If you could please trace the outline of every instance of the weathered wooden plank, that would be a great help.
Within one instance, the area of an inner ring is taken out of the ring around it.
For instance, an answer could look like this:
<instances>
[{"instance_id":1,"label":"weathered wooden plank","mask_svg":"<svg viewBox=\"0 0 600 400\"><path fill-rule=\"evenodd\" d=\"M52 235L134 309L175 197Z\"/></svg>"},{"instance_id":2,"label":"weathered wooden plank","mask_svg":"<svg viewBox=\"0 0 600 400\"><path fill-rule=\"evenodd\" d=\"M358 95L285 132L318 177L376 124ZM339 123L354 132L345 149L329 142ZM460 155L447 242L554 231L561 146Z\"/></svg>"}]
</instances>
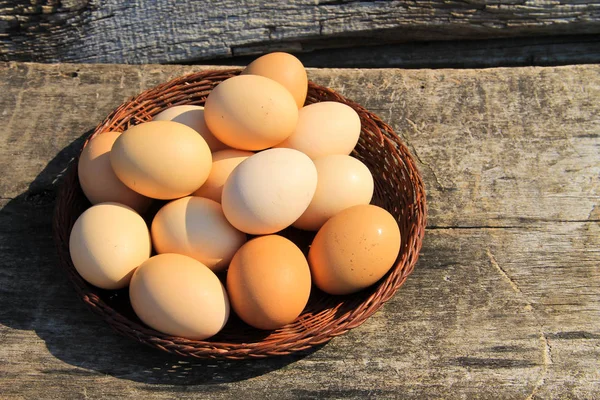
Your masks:
<instances>
[{"instance_id":1,"label":"weathered wooden plank","mask_svg":"<svg viewBox=\"0 0 600 400\"><path fill-rule=\"evenodd\" d=\"M343 48L309 51L295 54L306 66L324 68L389 68L480 68L526 66L552 66L600 63L600 35L566 35L561 36L476 40L417 42L368 46L351 46ZM228 58L202 62L209 63L239 65L249 64L256 56Z\"/></svg>"},{"instance_id":2,"label":"weathered wooden plank","mask_svg":"<svg viewBox=\"0 0 600 400\"><path fill-rule=\"evenodd\" d=\"M300 52L317 48L331 48L424 40L475 39L540 35L579 34L596 34L600 32L600 4L594 1L558 2L528 1L511 1L501 2L432 0L415 2L389 1L298 1L281 4L252 0L241 3L231 0L197 2L164 0L149 2L138 0L125 2L117 1L79 0L66 2L6 0L0 3L0 56L2 60L57 62L152 63L185 62L261 53L275 49Z\"/></svg>"},{"instance_id":3,"label":"weathered wooden plank","mask_svg":"<svg viewBox=\"0 0 600 400\"><path fill-rule=\"evenodd\" d=\"M309 354L262 361L222 362L179 360L117 336L82 305L57 267L49 228L58 175L81 146L84 133L127 97L176 75L202 68L186 66L43 65L10 63L0 66L0 110L5 122L0 128L0 331L0 393L7 398L94 398L111 397L162 398L231 397L242 392L249 398L499 398L592 398L600 396L599 358L600 354L600 193L600 120L596 103L600 95L600 66L466 70L309 70L310 79L337 89L380 115L400 132L418 157L428 190L430 225L418 267L395 297L364 325Z\"/></svg>"}]
</instances>

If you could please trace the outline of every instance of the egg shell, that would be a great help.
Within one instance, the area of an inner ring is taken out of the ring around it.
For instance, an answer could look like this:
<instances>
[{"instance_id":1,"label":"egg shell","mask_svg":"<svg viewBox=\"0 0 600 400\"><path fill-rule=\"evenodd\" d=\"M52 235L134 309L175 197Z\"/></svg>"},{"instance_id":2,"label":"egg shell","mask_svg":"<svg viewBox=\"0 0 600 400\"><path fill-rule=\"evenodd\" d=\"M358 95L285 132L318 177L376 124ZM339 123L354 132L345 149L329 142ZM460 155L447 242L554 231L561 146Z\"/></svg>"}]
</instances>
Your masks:
<instances>
[{"instance_id":1,"label":"egg shell","mask_svg":"<svg viewBox=\"0 0 600 400\"><path fill-rule=\"evenodd\" d=\"M276 329L292 322L299 316L307 304L311 289L311 282L310 271L306 259L300 249L289 240L277 235L257 237L240 248L232 260L227 276L227 288L230 298L232 308L240 318L250 325L259 329Z\"/></svg>"},{"instance_id":2,"label":"egg shell","mask_svg":"<svg viewBox=\"0 0 600 400\"><path fill-rule=\"evenodd\" d=\"M316 190L312 200L306 211L302 215L292 226L306 230L318 230L327 220L345 209L355 205L367 204L371 201L374 189L374 181L369 169L360 161L348 155L331 155L314 160L317 171L318 181Z\"/></svg>"},{"instance_id":3,"label":"egg shell","mask_svg":"<svg viewBox=\"0 0 600 400\"><path fill-rule=\"evenodd\" d=\"M212 156L213 161L211 170L209 176L204 184L192 194L196 196L209 198L220 203L221 201L223 187L227 179L233 170L243 161L254 154L254 153L247 151L233 149L229 149L213 153Z\"/></svg>"},{"instance_id":4,"label":"egg shell","mask_svg":"<svg viewBox=\"0 0 600 400\"><path fill-rule=\"evenodd\" d=\"M129 290L131 304L137 316L147 325L166 334L196 340L202 340L215 335L222 329L228 320L230 309L228 297L225 289L216 275L207 267L198 261L186 256L178 254L160 254L149 259L138 268L132 278Z\"/></svg>"},{"instance_id":5,"label":"egg shell","mask_svg":"<svg viewBox=\"0 0 600 400\"><path fill-rule=\"evenodd\" d=\"M204 107L193 105L182 105L180 106L173 106L161 112L154 117L152 121L171 121L181 123L193 129L201 135L208 145L211 151L214 152L229 148L221 142L211 133L206 124L204 116Z\"/></svg>"},{"instance_id":6,"label":"egg shell","mask_svg":"<svg viewBox=\"0 0 600 400\"><path fill-rule=\"evenodd\" d=\"M294 131L298 118L298 110L294 99L288 90L280 84L270 79L256 75L241 75L225 80L215 87L206 99L205 108L205 120L211 132L222 142L231 147L244 150L262 150L273 146L283 141Z\"/></svg>"},{"instance_id":7,"label":"egg shell","mask_svg":"<svg viewBox=\"0 0 600 400\"><path fill-rule=\"evenodd\" d=\"M118 137L114 144L110 154L110 160L114 171L121 181L131 189L148 197L167 200L187 196L196 190L207 180L212 164L212 157L206 141L193 129L182 124L170 121L154 121L144 123L131 127Z\"/></svg>"},{"instance_id":8,"label":"egg shell","mask_svg":"<svg viewBox=\"0 0 600 400\"><path fill-rule=\"evenodd\" d=\"M233 227L227 220L224 215L220 204L210 199L198 197L185 197L170 202L162 207L154 217L151 228L152 242L157 253L177 253L191 257L201 262L216 273L226 269L234 254L246 241L246 235Z\"/></svg>"},{"instance_id":9,"label":"egg shell","mask_svg":"<svg viewBox=\"0 0 600 400\"><path fill-rule=\"evenodd\" d=\"M118 179L112 168L110 161L110 152L114 143L121 133L119 132L105 132L95 136L83 149L80 155L78 163L78 175L81 188L88 199L92 204L96 204L104 202L117 202L128 206L139 212L143 212L147 210L151 202L150 199L130 189Z\"/></svg>"},{"instance_id":10,"label":"egg shell","mask_svg":"<svg viewBox=\"0 0 600 400\"><path fill-rule=\"evenodd\" d=\"M264 76L277 82L284 86L293 96L298 108L303 106L307 95L308 85L308 80L306 71L300 60L294 56L290 54L282 52L275 52L259 57L247 66L242 72L242 74L247 74Z\"/></svg>"},{"instance_id":11,"label":"egg shell","mask_svg":"<svg viewBox=\"0 0 600 400\"><path fill-rule=\"evenodd\" d=\"M397 222L391 214L382 208L372 205L357 205L342 211L327 221L316 235L310 248L308 258L313 281L320 289L330 294L339 295L354 293L375 283L385 275L393 265L398 255L401 243L400 231Z\"/></svg>"},{"instance_id":12,"label":"egg shell","mask_svg":"<svg viewBox=\"0 0 600 400\"><path fill-rule=\"evenodd\" d=\"M306 154L312 159L334 154L341 154L346 155L350 154L356 145L360 136L361 124L358 114L350 107L342 103L334 102L321 102L308 105L299 110L298 123L293 133L285 140L274 147L293 148Z\"/></svg>"},{"instance_id":13,"label":"egg shell","mask_svg":"<svg viewBox=\"0 0 600 400\"><path fill-rule=\"evenodd\" d=\"M263 235L277 232L289 226L301 216L308 206L315 192L317 184L317 172L313 162L304 154L292 149L270 149L251 156L236 167L227 180L223 188L222 201L223 210L228 221L236 228L246 233Z\"/></svg>"},{"instance_id":14,"label":"egg shell","mask_svg":"<svg viewBox=\"0 0 600 400\"><path fill-rule=\"evenodd\" d=\"M144 220L131 208L121 204L108 202L95 205L83 212L76 221L70 234L69 246L72 262L78 273L89 283L103 289L119 289L127 286L135 269L151 256L151 243L149 231Z\"/></svg>"}]
</instances>

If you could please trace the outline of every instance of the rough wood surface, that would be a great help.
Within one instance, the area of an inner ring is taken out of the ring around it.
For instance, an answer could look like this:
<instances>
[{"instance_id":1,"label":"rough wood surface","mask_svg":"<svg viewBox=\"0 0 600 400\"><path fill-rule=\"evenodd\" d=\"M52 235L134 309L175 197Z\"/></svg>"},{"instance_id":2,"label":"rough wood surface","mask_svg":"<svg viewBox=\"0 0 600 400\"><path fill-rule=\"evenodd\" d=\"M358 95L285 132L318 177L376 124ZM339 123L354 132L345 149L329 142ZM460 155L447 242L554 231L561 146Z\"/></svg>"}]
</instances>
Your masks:
<instances>
[{"instance_id":1,"label":"rough wood surface","mask_svg":"<svg viewBox=\"0 0 600 400\"><path fill-rule=\"evenodd\" d=\"M309 70L309 77L363 104L397 129L419 160L428 191L430 218L421 259L406 284L384 308L360 327L307 354L259 361L229 362L179 360L117 336L83 306L58 267L49 227L58 179L92 127L124 99L171 77L202 68L178 66L50 65L8 63L0 66L0 172L0 397L9 399L152 398L315 398L474 398L491 399L600 398L600 108L600 66L471 70Z\"/></svg>"},{"instance_id":2,"label":"rough wood surface","mask_svg":"<svg viewBox=\"0 0 600 400\"><path fill-rule=\"evenodd\" d=\"M303 53L295 53L305 66L324 68L384 68L479 68L525 66L552 66L586 64L600 64L600 35L565 35L561 36L477 40L418 42L369 46L358 46L350 48L324 49ZM246 56L229 59L212 60L217 64L247 65L257 56Z\"/></svg>"},{"instance_id":3,"label":"rough wood surface","mask_svg":"<svg viewBox=\"0 0 600 400\"><path fill-rule=\"evenodd\" d=\"M322 48L334 48L420 40L476 39L520 36L600 33L600 2L583 0L566 2L556 1L456 1L438 0L416 1L315 1L311 0L277 3L254 0L239 2L234 0L182 1L159 0L155 1L132 0L125 2L118 0L23 1L5 0L0 3L0 59L16 61L130 63L160 63L185 62L261 53L277 49L298 52Z\"/></svg>"}]
</instances>

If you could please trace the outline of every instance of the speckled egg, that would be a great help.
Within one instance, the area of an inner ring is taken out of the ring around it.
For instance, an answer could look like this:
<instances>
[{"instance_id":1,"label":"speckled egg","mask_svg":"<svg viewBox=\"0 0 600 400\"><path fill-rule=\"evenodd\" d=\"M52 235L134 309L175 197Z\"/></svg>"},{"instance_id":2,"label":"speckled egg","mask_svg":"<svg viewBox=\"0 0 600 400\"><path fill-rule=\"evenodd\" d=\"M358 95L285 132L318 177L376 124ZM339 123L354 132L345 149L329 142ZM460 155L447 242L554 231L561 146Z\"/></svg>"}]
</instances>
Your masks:
<instances>
[{"instance_id":1,"label":"speckled egg","mask_svg":"<svg viewBox=\"0 0 600 400\"><path fill-rule=\"evenodd\" d=\"M231 147L243 150L262 150L273 146L285 140L295 129L298 119L298 111L295 100L288 90L276 81L257 75L240 75L223 81L212 90L206 100L205 107L205 120L211 132L222 142Z\"/></svg>"},{"instance_id":2,"label":"speckled egg","mask_svg":"<svg viewBox=\"0 0 600 400\"><path fill-rule=\"evenodd\" d=\"M390 213L384 209L374 205L357 205L342 211L327 221L318 232L311 245L308 258L314 283L322 290L330 294L337 295L350 294L368 287L375 283L387 273L393 265L399 253L401 242L400 230L396 221Z\"/></svg>"}]
</instances>

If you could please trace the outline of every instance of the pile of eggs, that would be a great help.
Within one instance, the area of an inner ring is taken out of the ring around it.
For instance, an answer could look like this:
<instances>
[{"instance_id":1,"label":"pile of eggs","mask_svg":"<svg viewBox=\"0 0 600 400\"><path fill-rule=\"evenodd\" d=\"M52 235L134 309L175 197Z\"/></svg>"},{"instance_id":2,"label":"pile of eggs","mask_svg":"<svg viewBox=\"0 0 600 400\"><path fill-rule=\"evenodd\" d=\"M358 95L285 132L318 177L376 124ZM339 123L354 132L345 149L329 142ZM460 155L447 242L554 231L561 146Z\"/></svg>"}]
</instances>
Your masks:
<instances>
[{"instance_id":1,"label":"pile of eggs","mask_svg":"<svg viewBox=\"0 0 600 400\"><path fill-rule=\"evenodd\" d=\"M78 218L71 232L69 245L72 262L83 279L99 288L113 290L128 287L132 308L143 323L165 334L200 340L216 335L225 325L232 309L244 322L258 329L274 330L294 321L306 307L313 284L330 295L349 295L378 282L394 264L400 248L400 230L394 217L382 208L370 204L374 189L373 177L366 165L349 155L359 141L361 119L351 107L338 102L322 102L304 106L308 85L306 71L298 59L286 53L272 53L256 59L239 75L221 82L208 96L204 106L172 106L149 121L131 127L124 132L103 132L90 141L80 155L78 171L82 191L93 205ZM317 232L306 256L296 244L277 233L288 227ZM165 201L148 225L142 217L156 199Z\"/></svg>"}]
</instances>

